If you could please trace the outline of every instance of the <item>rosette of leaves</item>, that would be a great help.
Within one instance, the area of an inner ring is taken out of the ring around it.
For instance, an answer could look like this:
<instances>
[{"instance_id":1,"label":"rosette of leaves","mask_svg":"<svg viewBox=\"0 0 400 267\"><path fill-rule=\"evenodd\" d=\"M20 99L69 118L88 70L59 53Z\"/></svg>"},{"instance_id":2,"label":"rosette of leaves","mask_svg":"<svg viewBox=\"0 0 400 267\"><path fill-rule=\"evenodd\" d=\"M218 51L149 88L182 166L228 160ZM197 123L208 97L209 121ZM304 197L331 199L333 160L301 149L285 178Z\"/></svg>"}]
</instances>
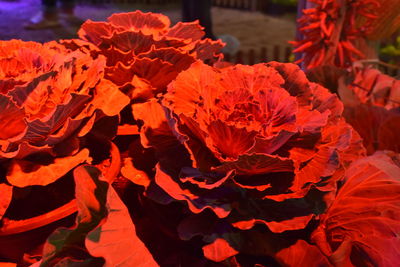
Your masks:
<instances>
[{"instance_id":1,"label":"rosette of leaves","mask_svg":"<svg viewBox=\"0 0 400 267\"><path fill-rule=\"evenodd\" d=\"M186 69L197 59L211 63L221 59L222 55L219 50L223 47L223 42L209 39L201 39L205 34L198 22L178 23L170 28L170 20L162 14L136 12L114 14L108 18L106 22L94 22L89 20L84 23L78 33L80 38L94 44L98 49L95 53L104 55L107 59L107 65L105 73L105 77L119 86L122 91L133 99L148 99L166 90L166 86L176 77L179 72Z\"/></svg>"},{"instance_id":2,"label":"rosette of leaves","mask_svg":"<svg viewBox=\"0 0 400 267\"><path fill-rule=\"evenodd\" d=\"M259 257L274 257L281 248L307 236L308 228L330 205L336 192L337 184L342 181L344 170L350 162L364 154L361 138L341 117L343 106L336 96L317 84L309 82L302 71L296 65L273 62L251 66L239 65L218 69L197 61L188 70L181 72L170 85L160 105L155 100L134 106L143 124L141 129L142 145L155 149L158 162L153 180L151 171L146 173L126 164L122 173L135 182L146 187L146 195L160 202L167 203L178 200L187 204L191 214L183 219L178 229L181 238L186 240L200 234L206 244L203 249L206 258L216 261L223 261L234 255L251 255Z\"/></svg>"},{"instance_id":3,"label":"rosette of leaves","mask_svg":"<svg viewBox=\"0 0 400 267\"><path fill-rule=\"evenodd\" d=\"M0 162L1 170L4 175L1 181L1 206L0 215L2 216L10 203L12 186L23 187L36 185L43 186L49 185L65 175L79 164L86 162L91 162L93 155L85 144L86 137L94 133L97 124L101 122L111 129L116 129L118 122L118 114L129 101L127 97L119 91L117 86L107 80L103 79L106 61L104 57L93 58L88 54L78 51L71 52L63 46L53 42L43 44L16 40L0 41ZM102 139L111 139L106 130Z\"/></svg>"},{"instance_id":4,"label":"rosette of leaves","mask_svg":"<svg viewBox=\"0 0 400 267\"><path fill-rule=\"evenodd\" d=\"M366 38L366 34L372 29L374 21L378 16L376 11L380 4L380 0L361 0L357 1L347 0L310 0L312 7L303 10L303 16L298 20L299 30L302 35L302 39L291 42L295 46L294 53L301 53L301 57L296 63L302 62L307 70L318 66L325 65L334 65L342 68L350 66L352 62L366 57L359 47L359 42Z\"/></svg>"}]
</instances>

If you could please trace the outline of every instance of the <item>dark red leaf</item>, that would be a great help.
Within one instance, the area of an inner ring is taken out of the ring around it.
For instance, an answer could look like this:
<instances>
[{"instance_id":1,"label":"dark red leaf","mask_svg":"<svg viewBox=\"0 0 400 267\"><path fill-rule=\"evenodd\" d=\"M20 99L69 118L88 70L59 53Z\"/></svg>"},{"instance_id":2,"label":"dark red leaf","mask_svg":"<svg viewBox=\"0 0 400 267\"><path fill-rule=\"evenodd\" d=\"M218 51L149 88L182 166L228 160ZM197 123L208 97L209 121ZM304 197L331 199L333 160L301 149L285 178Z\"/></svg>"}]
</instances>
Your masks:
<instances>
[{"instance_id":1,"label":"dark red leaf","mask_svg":"<svg viewBox=\"0 0 400 267\"><path fill-rule=\"evenodd\" d=\"M298 240L295 244L278 252L276 257L279 261L287 266L311 266L326 267L333 266L329 261L316 246L311 245L303 240Z\"/></svg>"}]
</instances>

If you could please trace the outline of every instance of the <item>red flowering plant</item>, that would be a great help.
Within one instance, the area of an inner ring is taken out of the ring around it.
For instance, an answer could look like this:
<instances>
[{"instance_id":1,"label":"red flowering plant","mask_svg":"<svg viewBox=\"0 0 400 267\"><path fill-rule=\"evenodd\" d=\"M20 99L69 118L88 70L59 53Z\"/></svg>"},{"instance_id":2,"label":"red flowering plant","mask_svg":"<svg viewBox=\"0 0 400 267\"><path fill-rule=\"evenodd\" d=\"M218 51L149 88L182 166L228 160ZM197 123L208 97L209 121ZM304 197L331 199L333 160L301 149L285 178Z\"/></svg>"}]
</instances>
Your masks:
<instances>
[{"instance_id":1,"label":"red flowering plant","mask_svg":"<svg viewBox=\"0 0 400 267\"><path fill-rule=\"evenodd\" d=\"M224 56L220 51L224 44L220 40L202 39L205 33L198 22L180 23L170 27L170 19L162 14L144 13L140 11L135 12L114 14L108 18L106 22L95 22L88 20L81 27L78 34L82 40L67 41L63 43L72 49L89 49L93 56L102 55L107 58L105 73L105 78L113 82L119 86L120 90L130 97L132 106L127 107L121 114L122 118L118 133L120 135L130 135L130 148L120 146L121 152L130 154L125 157L124 163L131 165L129 156L137 150L142 149L139 139L131 136L137 134L137 120L143 120L142 116L134 106L138 105L166 92L167 86L182 71L186 69L197 60L201 60L210 64L217 62ZM148 157L152 157L151 153L147 153Z\"/></svg>"},{"instance_id":2,"label":"red flowering plant","mask_svg":"<svg viewBox=\"0 0 400 267\"><path fill-rule=\"evenodd\" d=\"M129 99L110 81L103 79L106 61L104 57L93 58L88 54L78 51L72 52L56 42L52 42L43 44L16 40L0 41L0 166L2 174L0 215L3 216L7 209L20 214L18 208L9 206L12 196L12 186L21 188L29 187L26 192L34 192L37 188L30 190L30 186L46 186L55 182L66 175L78 165L85 162L99 163L99 158L91 151L89 137L95 135L102 140L108 142L115 133L118 122L118 115L122 108L129 103ZM109 131L104 131L100 134L96 129L100 124L108 127ZM24 209L31 206L25 203ZM24 213L30 214L32 209ZM7 229L3 224L2 230ZM100 147L100 142L95 146Z\"/></svg>"},{"instance_id":3,"label":"red flowering plant","mask_svg":"<svg viewBox=\"0 0 400 267\"><path fill-rule=\"evenodd\" d=\"M145 13L138 11L127 13L114 14L108 18L106 22L96 22L89 20L84 23L78 33L80 38L94 44L98 49L95 53L104 55L107 59L107 65L105 77L120 86L121 90L133 99L148 99L166 90L166 86L176 77L179 72L186 69L197 59L212 63L222 58L220 50L223 46L223 42L209 39L201 39L205 34L198 22L178 23L171 28L169 18L161 14Z\"/></svg>"},{"instance_id":4,"label":"red flowering plant","mask_svg":"<svg viewBox=\"0 0 400 267\"><path fill-rule=\"evenodd\" d=\"M350 162L365 154L359 135L342 118L342 105L338 98L319 85L308 81L304 74L296 65L273 62L251 66L239 65L218 69L197 61L188 70L181 72L170 85L162 101L162 107L154 100L134 107L144 120L141 132L143 145L155 149L158 161L154 178L146 179L149 174L127 165L121 170L131 180L146 187L146 196L166 204L176 199L187 204L191 214L182 220L178 228L180 237L187 240L201 234L206 245L202 248L207 259L222 261L238 253L272 257L283 247L297 240L306 238L305 232L331 204L337 189L337 185L342 182L344 170Z\"/></svg>"},{"instance_id":5,"label":"red flowering plant","mask_svg":"<svg viewBox=\"0 0 400 267\"><path fill-rule=\"evenodd\" d=\"M302 62L307 70L318 66L325 65L332 65L340 67L348 67L355 61L365 57L364 53L358 47L358 42L363 41L368 33L373 29L374 20L378 18L376 10L380 7L380 0L362 0L358 1L346 0L309 0L313 7L303 10L303 16L298 20L299 30L303 36L301 40L297 40L292 42L295 47L294 52L302 53L302 57L296 63Z\"/></svg>"}]
</instances>

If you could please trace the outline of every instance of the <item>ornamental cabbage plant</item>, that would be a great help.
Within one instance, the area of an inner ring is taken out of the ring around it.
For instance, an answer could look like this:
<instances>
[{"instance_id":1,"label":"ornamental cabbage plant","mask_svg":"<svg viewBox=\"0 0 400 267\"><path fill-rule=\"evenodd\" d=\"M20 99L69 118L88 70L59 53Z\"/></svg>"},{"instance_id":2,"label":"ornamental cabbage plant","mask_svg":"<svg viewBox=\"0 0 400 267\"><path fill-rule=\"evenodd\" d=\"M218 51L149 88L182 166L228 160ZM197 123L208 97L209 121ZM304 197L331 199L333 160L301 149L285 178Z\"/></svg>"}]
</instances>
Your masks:
<instances>
[{"instance_id":1,"label":"ornamental cabbage plant","mask_svg":"<svg viewBox=\"0 0 400 267\"><path fill-rule=\"evenodd\" d=\"M11 197L11 186L24 187L34 185L45 186L55 181L83 162L90 162L93 156L85 144L85 139L100 120L104 118L116 118L115 125L109 124L112 129L118 122L117 116L124 106L128 104L129 99L119 91L117 86L108 80L103 79L106 61L102 55L95 60L88 54L78 51L72 52L56 42L52 42L43 44L16 40L0 41L0 164L9 185L2 184L2 193ZM7 208L9 201L1 207Z\"/></svg>"},{"instance_id":2,"label":"ornamental cabbage plant","mask_svg":"<svg viewBox=\"0 0 400 267\"><path fill-rule=\"evenodd\" d=\"M144 13L138 10L134 12L114 14L108 18L106 22L96 22L89 20L84 23L78 33L80 38L93 44L98 48L91 53L104 55L107 59L105 77L119 86L123 92L133 99L148 99L166 90L166 86L176 77L179 72L187 68L197 59L212 63L222 59L220 50L223 46L223 42L209 39L202 39L205 34L198 22L178 23L170 28L170 19L162 14L150 13Z\"/></svg>"},{"instance_id":3,"label":"ornamental cabbage plant","mask_svg":"<svg viewBox=\"0 0 400 267\"><path fill-rule=\"evenodd\" d=\"M188 70L181 72L169 86L160 105L155 101L135 107L141 110L143 123L142 130L142 143L155 149L159 160L154 178L144 183L147 196L162 202L153 191L161 189L168 195L171 201L176 200L186 203L191 215L182 221L178 231L184 240L200 234L206 244L203 248L205 257L215 261L221 261L239 253L274 256L280 247L300 238L299 232L309 226L331 205L346 168L351 162L365 154L359 135L342 118L343 106L337 97L319 85L308 81L304 74L296 65L273 62L251 66L237 65L220 69L209 66L201 62L195 62ZM208 224L207 230L198 226ZM257 245L247 246L249 242ZM145 110L152 111L150 116Z\"/></svg>"}]
</instances>

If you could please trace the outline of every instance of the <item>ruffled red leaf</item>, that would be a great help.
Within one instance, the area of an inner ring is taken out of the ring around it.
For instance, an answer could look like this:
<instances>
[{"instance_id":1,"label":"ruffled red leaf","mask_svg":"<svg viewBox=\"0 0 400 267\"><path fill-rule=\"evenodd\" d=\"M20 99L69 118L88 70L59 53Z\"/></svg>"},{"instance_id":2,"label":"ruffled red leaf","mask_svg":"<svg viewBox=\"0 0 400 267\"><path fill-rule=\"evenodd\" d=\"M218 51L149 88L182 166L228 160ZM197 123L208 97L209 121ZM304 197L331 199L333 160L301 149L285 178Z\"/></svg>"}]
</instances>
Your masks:
<instances>
[{"instance_id":1,"label":"ruffled red leaf","mask_svg":"<svg viewBox=\"0 0 400 267\"><path fill-rule=\"evenodd\" d=\"M91 110L101 109L104 114L111 117L118 115L123 108L129 104L130 100L127 96L125 96L122 92L118 90L117 86L111 82L107 80L101 80L97 85L95 90L96 98L93 99L91 103Z\"/></svg>"},{"instance_id":2,"label":"ruffled red leaf","mask_svg":"<svg viewBox=\"0 0 400 267\"><path fill-rule=\"evenodd\" d=\"M177 49L172 47L161 48L157 49L153 47L150 51L143 53L141 53L138 57L140 58L159 59L163 61L168 62L174 65L177 69L182 70L187 69L191 64L195 62L195 60L191 55L183 53Z\"/></svg>"},{"instance_id":3,"label":"ruffled red leaf","mask_svg":"<svg viewBox=\"0 0 400 267\"><path fill-rule=\"evenodd\" d=\"M157 14L149 12L144 14L141 10L137 10L137 11L126 13L113 14L107 19L110 24L115 27L121 27L125 31L140 31L147 35L152 34L156 36L160 33L168 29L170 25L169 18L161 14Z\"/></svg>"},{"instance_id":4,"label":"ruffled red leaf","mask_svg":"<svg viewBox=\"0 0 400 267\"><path fill-rule=\"evenodd\" d=\"M120 264L126 264L134 266L158 266L149 252L140 239L136 236L135 227L126 208L112 187L107 183L102 181L101 172L96 168L89 166L81 166L74 171L78 212L76 226L71 229L61 228L57 229L49 238L44 247L41 266L48 266L61 265L67 261L69 265L73 262L84 262L90 266L116 266Z\"/></svg>"},{"instance_id":5,"label":"ruffled red leaf","mask_svg":"<svg viewBox=\"0 0 400 267\"><path fill-rule=\"evenodd\" d=\"M297 65L293 64L287 64L276 62L268 62L266 65L274 68L280 75L284 81L283 87L288 91L291 96L296 96L298 101L299 105L304 106L310 104L312 97L312 91L310 90L309 83L305 74Z\"/></svg>"},{"instance_id":6,"label":"ruffled red leaf","mask_svg":"<svg viewBox=\"0 0 400 267\"><path fill-rule=\"evenodd\" d=\"M123 31L125 32L114 32L112 36L107 38L104 38L103 41L105 49L110 49L108 48L114 47L126 53L131 52L137 55L141 53L149 51L152 46L157 44L157 47L166 47L163 43L155 41L151 35L146 35L141 32Z\"/></svg>"},{"instance_id":7,"label":"ruffled red leaf","mask_svg":"<svg viewBox=\"0 0 400 267\"><path fill-rule=\"evenodd\" d=\"M326 255L330 256L340 244L347 242L351 243L343 254L348 253L352 264L356 266L362 265L395 266L400 256L400 242L396 234L400 231L400 179L400 169L398 165L398 154L386 154L382 152L378 152L372 156L356 161L351 165L346 173L346 181L326 215L324 216L320 226L313 234L314 239Z\"/></svg>"},{"instance_id":8,"label":"ruffled red leaf","mask_svg":"<svg viewBox=\"0 0 400 267\"><path fill-rule=\"evenodd\" d=\"M126 178L136 184L139 185L143 186L147 188L150 184L151 180L146 173L145 171L139 170L134 166L132 162L132 158L125 158L121 170L121 174Z\"/></svg>"},{"instance_id":9,"label":"ruffled red leaf","mask_svg":"<svg viewBox=\"0 0 400 267\"><path fill-rule=\"evenodd\" d=\"M82 163L86 162L90 163L91 159L89 156L89 149L83 149L76 154L68 157L62 158L57 158L51 163L47 165L42 165L22 160L14 160L9 167L9 171L6 177L9 183L15 186L20 187L24 187L34 185L39 185L44 186L49 184L55 181L59 178L63 176L78 165Z\"/></svg>"},{"instance_id":10,"label":"ruffled red leaf","mask_svg":"<svg viewBox=\"0 0 400 267\"><path fill-rule=\"evenodd\" d=\"M110 69L110 70L114 67L119 63L123 65L128 65L133 62L132 61L134 57L132 51L129 51L125 52L113 46L112 46L107 49L103 49L100 54L104 55L107 59L107 65Z\"/></svg>"},{"instance_id":11,"label":"ruffled red leaf","mask_svg":"<svg viewBox=\"0 0 400 267\"><path fill-rule=\"evenodd\" d=\"M82 24L80 29L78 32L79 37L94 44L98 46L102 44L103 40L103 38L106 38L111 37L115 30L115 28L108 24L103 22L96 22L89 20L86 21L86 22Z\"/></svg>"},{"instance_id":12,"label":"ruffled red leaf","mask_svg":"<svg viewBox=\"0 0 400 267\"><path fill-rule=\"evenodd\" d=\"M195 22L179 22L175 25L169 29L165 36L170 37L182 39L191 39L192 41L196 41L202 39L202 38L205 34L202 27L199 25L198 21L193 21Z\"/></svg>"},{"instance_id":13,"label":"ruffled red leaf","mask_svg":"<svg viewBox=\"0 0 400 267\"><path fill-rule=\"evenodd\" d=\"M205 140L209 148L222 160L228 160L232 159L234 160L248 151L253 147L254 143L254 139L257 133L254 131L249 131L245 128L240 128L228 125L223 122L219 120L210 122L207 128L207 132L210 137Z\"/></svg>"},{"instance_id":14,"label":"ruffled red leaf","mask_svg":"<svg viewBox=\"0 0 400 267\"><path fill-rule=\"evenodd\" d=\"M294 183L291 188L294 191L300 190L306 183L317 183L321 181L323 177L328 177L333 175L340 167L341 161L344 160L340 158L343 151L347 151L352 144L357 141L353 139L354 132L351 127L346 124L342 119L337 125L329 125L322 130L322 138L316 146L317 151L314 152L312 156L305 156L304 151L299 150L299 153L293 154L290 157L297 159L294 161L298 162L296 176ZM360 150L362 148L360 144ZM347 162L351 162L348 159Z\"/></svg>"},{"instance_id":15,"label":"ruffled red leaf","mask_svg":"<svg viewBox=\"0 0 400 267\"><path fill-rule=\"evenodd\" d=\"M206 62L215 62L215 61L219 62L219 61L223 56L220 52L225 45L221 40L214 41L209 39L205 39L198 41L194 46L194 47L191 51L195 56L197 59L202 60Z\"/></svg>"},{"instance_id":16,"label":"ruffled red leaf","mask_svg":"<svg viewBox=\"0 0 400 267\"><path fill-rule=\"evenodd\" d=\"M2 219L8 207L11 202L12 198L12 186L7 185L2 183L1 185L0 183L0 192L1 196L0 201L0 220Z\"/></svg>"},{"instance_id":17,"label":"ruffled red leaf","mask_svg":"<svg viewBox=\"0 0 400 267\"><path fill-rule=\"evenodd\" d=\"M167 151L177 145L177 141L174 134L170 128L163 108L154 98L144 103L138 103L132 107L132 113L136 120L140 121L144 124L141 128L140 133L141 138L140 141L143 146L147 148L153 147L159 151Z\"/></svg>"},{"instance_id":18,"label":"ruffled red leaf","mask_svg":"<svg viewBox=\"0 0 400 267\"><path fill-rule=\"evenodd\" d=\"M9 97L0 94L0 121L2 122L0 125L0 139L5 140L16 138L27 130L27 126L24 120L25 115L23 111L19 108L16 105ZM2 147L8 143L4 143L3 145L4 140L1 144L1 146L3 151L7 150L7 146Z\"/></svg>"},{"instance_id":19,"label":"ruffled red leaf","mask_svg":"<svg viewBox=\"0 0 400 267\"><path fill-rule=\"evenodd\" d=\"M106 260L104 266L115 266L122 265L150 267L155 266L153 267L159 266L155 261L146 247L136 234L135 226L131 220L129 212L112 187L109 187L107 194L107 210L108 214L106 220L88 234L85 240L85 245L89 253L95 257L102 257Z\"/></svg>"},{"instance_id":20,"label":"ruffled red leaf","mask_svg":"<svg viewBox=\"0 0 400 267\"><path fill-rule=\"evenodd\" d=\"M225 239L221 238L217 238L214 242L203 247L203 252L205 257L216 262L220 262L228 258L237 254L238 254L238 251L233 248L232 247Z\"/></svg>"},{"instance_id":21,"label":"ruffled red leaf","mask_svg":"<svg viewBox=\"0 0 400 267\"><path fill-rule=\"evenodd\" d=\"M313 216L314 215L308 215L306 216L296 217L292 219L281 221L273 221L269 222L261 219L253 219L246 221L239 221L231 224L233 225L233 226L242 230L247 230L252 228L257 224L265 224L272 232L277 233L281 233L285 231L292 230L304 229L308 223L309 223Z\"/></svg>"},{"instance_id":22,"label":"ruffled red leaf","mask_svg":"<svg viewBox=\"0 0 400 267\"><path fill-rule=\"evenodd\" d=\"M171 80L172 80L178 75L178 71L173 64L170 63L157 58L153 59L145 58L137 58L131 66L131 72L139 77L144 79L150 83L152 87L156 90L154 93L155 94L164 90Z\"/></svg>"},{"instance_id":23,"label":"ruffled red leaf","mask_svg":"<svg viewBox=\"0 0 400 267\"><path fill-rule=\"evenodd\" d=\"M303 240L298 240L295 244L278 252L276 257L279 261L287 266L313 266L326 267L333 266L329 261L327 257L315 246L310 244Z\"/></svg>"},{"instance_id":24,"label":"ruffled red leaf","mask_svg":"<svg viewBox=\"0 0 400 267\"><path fill-rule=\"evenodd\" d=\"M207 196L197 196L191 193L189 189L182 188L180 184L176 181L170 177L170 175L165 172L157 164L156 169L155 182L172 197L177 200L186 201L190 210L194 213L199 213L205 209L208 208L214 211L217 216L221 218L227 217L231 210L230 204L219 204L216 199L216 203L212 203L213 198L210 198L211 201L207 201ZM224 181L231 176L231 172L224 177L219 179ZM186 181L186 177L182 180Z\"/></svg>"}]
</instances>

